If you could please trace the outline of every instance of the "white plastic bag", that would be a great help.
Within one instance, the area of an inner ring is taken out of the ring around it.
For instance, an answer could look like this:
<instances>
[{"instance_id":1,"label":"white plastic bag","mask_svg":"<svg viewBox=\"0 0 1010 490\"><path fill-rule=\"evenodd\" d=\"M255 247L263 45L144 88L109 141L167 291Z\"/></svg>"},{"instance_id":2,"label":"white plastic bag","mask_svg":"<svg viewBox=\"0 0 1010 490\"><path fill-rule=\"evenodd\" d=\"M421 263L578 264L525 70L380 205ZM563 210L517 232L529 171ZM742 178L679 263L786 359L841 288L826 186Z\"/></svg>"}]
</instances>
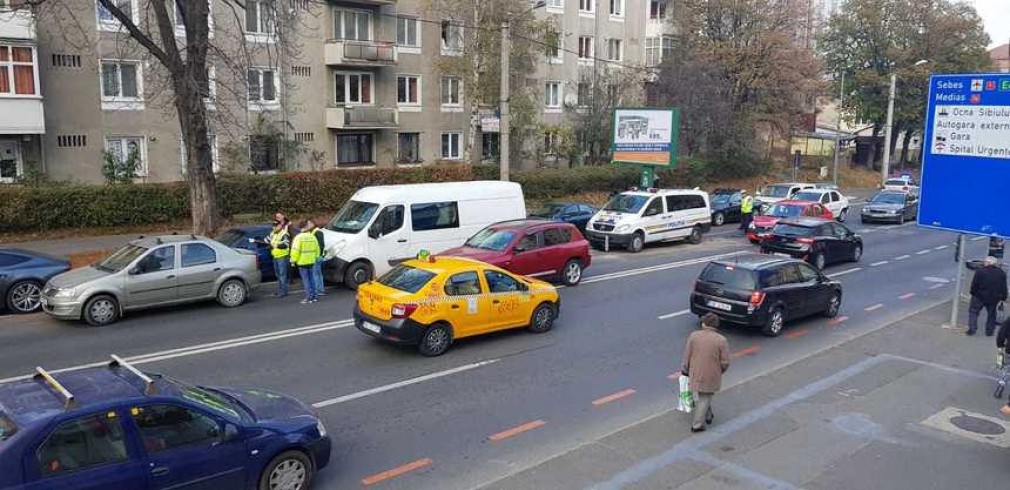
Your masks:
<instances>
[{"instance_id":1,"label":"white plastic bag","mask_svg":"<svg viewBox=\"0 0 1010 490\"><path fill-rule=\"evenodd\" d=\"M694 407L694 399L690 387L690 380L688 376L681 375L679 379L679 400L677 410L687 413L691 413Z\"/></svg>"}]
</instances>

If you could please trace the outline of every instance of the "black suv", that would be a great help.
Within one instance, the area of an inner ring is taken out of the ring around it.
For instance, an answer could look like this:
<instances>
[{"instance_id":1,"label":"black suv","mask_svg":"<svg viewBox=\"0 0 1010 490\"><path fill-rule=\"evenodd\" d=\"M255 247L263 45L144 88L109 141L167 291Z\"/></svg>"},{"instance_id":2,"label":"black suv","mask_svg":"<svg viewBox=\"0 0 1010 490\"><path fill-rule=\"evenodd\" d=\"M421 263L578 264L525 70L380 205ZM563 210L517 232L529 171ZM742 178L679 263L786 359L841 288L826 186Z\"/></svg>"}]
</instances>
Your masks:
<instances>
[{"instance_id":1,"label":"black suv","mask_svg":"<svg viewBox=\"0 0 1010 490\"><path fill-rule=\"evenodd\" d=\"M708 263L696 282L690 303L691 312L699 316L708 313L714 313L725 321L752 327L760 327L763 334L770 336L779 336L786 321L816 314L822 314L829 318L837 315L841 304L842 288L840 283L829 278L808 264L798 260L767 255L747 254L730 259Z\"/></svg>"},{"instance_id":2,"label":"black suv","mask_svg":"<svg viewBox=\"0 0 1010 490\"><path fill-rule=\"evenodd\" d=\"M863 251L862 238L843 225L832 220L817 218L804 218L779 221L773 229L771 235L761 243L761 252L805 260L822 271L827 264L846 261L859 262Z\"/></svg>"}]
</instances>

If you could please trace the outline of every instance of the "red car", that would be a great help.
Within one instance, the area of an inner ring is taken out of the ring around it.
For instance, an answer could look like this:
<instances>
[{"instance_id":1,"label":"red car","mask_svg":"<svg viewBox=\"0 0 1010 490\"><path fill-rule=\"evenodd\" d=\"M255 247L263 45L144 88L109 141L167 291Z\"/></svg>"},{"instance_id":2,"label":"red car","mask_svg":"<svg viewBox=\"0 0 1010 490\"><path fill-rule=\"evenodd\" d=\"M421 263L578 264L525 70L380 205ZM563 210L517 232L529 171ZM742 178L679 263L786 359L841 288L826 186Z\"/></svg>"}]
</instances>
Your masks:
<instances>
[{"instance_id":1,"label":"red car","mask_svg":"<svg viewBox=\"0 0 1010 490\"><path fill-rule=\"evenodd\" d=\"M771 205L763 214L754 216L753 220L746 232L748 240L755 245L771 236L772 229L780 219L787 218L814 217L829 219L834 219L833 213L820 203L809 201L785 200Z\"/></svg>"},{"instance_id":2,"label":"red car","mask_svg":"<svg viewBox=\"0 0 1010 490\"><path fill-rule=\"evenodd\" d=\"M576 226L569 223L534 219L523 219L492 224L471 237L463 246L447 250L439 254L474 259L523 275L539 277L550 276L569 286L580 283L584 269L592 263L588 243Z\"/></svg>"}]
</instances>

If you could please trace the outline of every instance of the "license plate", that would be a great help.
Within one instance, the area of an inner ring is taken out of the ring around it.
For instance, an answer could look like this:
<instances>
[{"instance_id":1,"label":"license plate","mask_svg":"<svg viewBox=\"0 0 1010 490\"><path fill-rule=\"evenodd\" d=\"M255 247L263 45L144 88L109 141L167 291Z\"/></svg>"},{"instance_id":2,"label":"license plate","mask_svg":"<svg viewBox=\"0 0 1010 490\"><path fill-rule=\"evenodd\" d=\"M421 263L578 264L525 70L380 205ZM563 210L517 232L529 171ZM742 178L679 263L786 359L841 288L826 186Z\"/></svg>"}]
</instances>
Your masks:
<instances>
[{"instance_id":1,"label":"license plate","mask_svg":"<svg viewBox=\"0 0 1010 490\"><path fill-rule=\"evenodd\" d=\"M729 304L710 300L708 300L706 304L709 307L720 310L726 311L730 311L733 307Z\"/></svg>"},{"instance_id":2,"label":"license plate","mask_svg":"<svg viewBox=\"0 0 1010 490\"><path fill-rule=\"evenodd\" d=\"M784 253L777 252L772 254L775 256L783 257L790 258L791 258L791 255Z\"/></svg>"},{"instance_id":3,"label":"license plate","mask_svg":"<svg viewBox=\"0 0 1010 490\"><path fill-rule=\"evenodd\" d=\"M379 333L381 332L381 328L377 325L369 322L363 322L362 327L366 330L370 331L374 333Z\"/></svg>"}]
</instances>

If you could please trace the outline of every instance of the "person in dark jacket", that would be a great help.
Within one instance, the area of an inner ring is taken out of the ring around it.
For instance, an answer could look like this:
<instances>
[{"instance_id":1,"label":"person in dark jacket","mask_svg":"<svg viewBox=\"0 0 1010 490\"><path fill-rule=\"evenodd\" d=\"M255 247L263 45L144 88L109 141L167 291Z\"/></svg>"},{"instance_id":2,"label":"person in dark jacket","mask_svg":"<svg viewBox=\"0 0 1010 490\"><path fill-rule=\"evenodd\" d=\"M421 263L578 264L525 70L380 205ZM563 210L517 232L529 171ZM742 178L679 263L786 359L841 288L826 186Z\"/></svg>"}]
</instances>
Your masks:
<instances>
[{"instance_id":1,"label":"person in dark jacket","mask_svg":"<svg viewBox=\"0 0 1010 490\"><path fill-rule=\"evenodd\" d=\"M312 219L306 221L308 228L307 230L312 232L318 243L321 253L312 269L312 272L315 278L316 292L316 297L326 295L325 289L325 285L322 272L322 265L324 261L325 247L324 237L322 232L316 225Z\"/></svg>"},{"instance_id":2,"label":"person in dark jacket","mask_svg":"<svg viewBox=\"0 0 1010 490\"><path fill-rule=\"evenodd\" d=\"M969 308L968 330L967 335L974 335L977 330L978 317L981 310L985 308L987 313L985 330L986 336L993 336L995 331L997 308L999 303L1006 300L1008 296L1007 277L1004 271L999 266L996 258L990 256L983 259L983 267L976 271L972 280L970 288L971 298Z\"/></svg>"}]
</instances>

